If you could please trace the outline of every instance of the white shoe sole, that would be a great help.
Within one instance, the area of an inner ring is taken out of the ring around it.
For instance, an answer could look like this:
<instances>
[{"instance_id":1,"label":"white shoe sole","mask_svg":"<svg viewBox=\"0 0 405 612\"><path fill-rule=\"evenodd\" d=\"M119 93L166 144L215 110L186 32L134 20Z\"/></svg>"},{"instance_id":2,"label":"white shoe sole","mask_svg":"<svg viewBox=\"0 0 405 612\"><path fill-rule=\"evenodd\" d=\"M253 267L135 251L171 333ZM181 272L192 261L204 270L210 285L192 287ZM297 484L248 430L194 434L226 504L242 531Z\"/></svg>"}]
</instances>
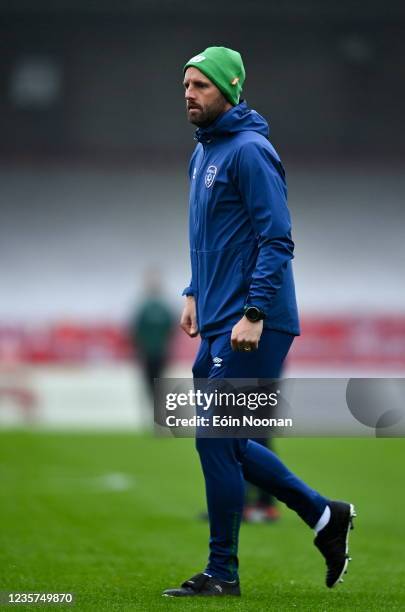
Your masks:
<instances>
[{"instance_id":1,"label":"white shoe sole","mask_svg":"<svg viewBox=\"0 0 405 612\"><path fill-rule=\"evenodd\" d=\"M351 529L353 529L352 519L357 516L355 508L353 504L350 504L350 514L345 541L345 549L346 559L342 570L340 574L334 583L330 588L334 587L339 583L344 582L342 577L347 571L347 567L349 562L352 558L347 556L349 551L349 534Z\"/></svg>"}]
</instances>

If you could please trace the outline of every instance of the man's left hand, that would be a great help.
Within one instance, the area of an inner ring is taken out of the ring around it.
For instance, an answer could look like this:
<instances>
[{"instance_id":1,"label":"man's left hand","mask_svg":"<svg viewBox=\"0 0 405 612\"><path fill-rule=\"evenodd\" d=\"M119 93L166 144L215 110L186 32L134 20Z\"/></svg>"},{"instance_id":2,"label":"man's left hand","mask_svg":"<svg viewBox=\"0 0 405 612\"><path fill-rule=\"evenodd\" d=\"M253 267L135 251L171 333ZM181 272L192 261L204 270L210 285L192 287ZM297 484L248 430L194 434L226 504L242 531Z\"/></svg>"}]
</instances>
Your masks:
<instances>
[{"instance_id":1,"label":"man's left hand","mask_svg":"<svg viewBox=\"0 0 405 612\"><path fill-rule=\"evenodd\" d=\"M244 315L241 320L233 327L231 335L231 343L233 351L250 351L258 349L258 345L263 329L263 320L252 322L247 319Z\"/></svg>"}]
</instances>

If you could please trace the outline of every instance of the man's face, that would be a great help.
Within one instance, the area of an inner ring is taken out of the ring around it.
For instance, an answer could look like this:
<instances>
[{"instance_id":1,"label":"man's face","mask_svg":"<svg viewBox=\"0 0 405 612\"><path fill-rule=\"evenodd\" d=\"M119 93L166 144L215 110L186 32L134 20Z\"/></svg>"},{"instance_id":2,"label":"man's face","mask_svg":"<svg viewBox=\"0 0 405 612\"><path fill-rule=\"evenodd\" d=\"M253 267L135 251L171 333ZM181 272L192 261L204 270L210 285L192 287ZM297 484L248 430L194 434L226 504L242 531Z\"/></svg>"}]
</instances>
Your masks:
<instances>
[{"instance_id":1,"label":"man's face","mask_svg":"<svg viewBox=\"0 0 405 612\"><path fill-rule=\"evenodd\" d=\"M218 88L200 71L194 67L188 67L185 73L183 82L185 90L186 109L188 120L195 125L202 127L208 126L222 113L233 107L226 99Z\"/></svg>"}]
</instances>

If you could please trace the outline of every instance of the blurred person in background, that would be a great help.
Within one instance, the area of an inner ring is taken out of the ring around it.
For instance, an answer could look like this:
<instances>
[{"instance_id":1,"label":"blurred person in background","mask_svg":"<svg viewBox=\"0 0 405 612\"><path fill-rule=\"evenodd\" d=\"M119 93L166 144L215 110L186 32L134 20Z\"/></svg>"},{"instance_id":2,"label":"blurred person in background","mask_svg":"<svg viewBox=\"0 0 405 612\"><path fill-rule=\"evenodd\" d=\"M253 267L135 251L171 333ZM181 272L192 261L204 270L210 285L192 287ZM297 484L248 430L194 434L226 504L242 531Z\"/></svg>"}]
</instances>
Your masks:
<instances>
[{"instance_id":1,"label":"blurred person in background","mask_svg":"<svg viewBox=\"0 0 405 612\"><path fill-rule=\"evenodd\" d=\"M291 223L287 206L285 174L279 156L268 140L268 123L240 97L246 73L239 52L222 47L211 47L188 60L183 69L187 119L198 127L196 134L197 143L189 166L190 188L190 220L189 225L192 278L183 293L186 297L181 322L182 329L191 337L201 335L201 343L193 368L194 379L252 378L277 379L294 338L300 332L291 263L294 246L291 237ZM163 595L173 597L241 595L238 568L238 537L244 502L244 479L274 495L297 513L316 534L314 543L326 560L326 585L333 588L340 580L348 565L348 536L354 514L353 504L329 500L301 480L287 468L271 450L249 439L202 437L197 431L196 444L204 474L210 527L209 558L205 570L192 576L179 587L166 590ZM202 408L197 408L197 415L204 415Z\"/></svg>"},{"instance_id":2,"label":"blurred person in background","mask_svg":"<svg viewBox=\"0 0 405 612\"><path fill-rule=\"evenodd\" d=\"M154 389L154 378L160 378L167 363L170 343L175 325L175 319L171 308L163 294L163 289L160 272L155 268L149 268L144 275L144 297L131 320L129 326L129 332L134 354L138 357L149 394L152 400Z\"/></svg>"}]
</instances>

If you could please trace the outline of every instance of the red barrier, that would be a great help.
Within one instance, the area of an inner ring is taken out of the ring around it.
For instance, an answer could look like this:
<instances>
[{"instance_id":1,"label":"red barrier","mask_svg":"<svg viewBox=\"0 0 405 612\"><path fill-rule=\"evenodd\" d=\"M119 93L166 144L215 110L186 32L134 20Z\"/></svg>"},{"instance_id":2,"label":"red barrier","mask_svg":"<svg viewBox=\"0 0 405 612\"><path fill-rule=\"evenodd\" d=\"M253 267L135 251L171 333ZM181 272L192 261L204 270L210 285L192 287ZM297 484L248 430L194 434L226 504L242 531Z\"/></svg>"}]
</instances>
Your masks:
<instances>
[{"instance_id":1,"label":"red barrier","mask_svg":"<svg viewBox=\"0 0 405 612\"><path fill-rule=\"evenodd\" d=\"M405 316L325 317L308 316L302 319L302 335L295 341L289 359L292 364L312 365L316 364L335 365L386 365L405 366ZM0 326L0 360L1 364L26 363L58 363L77 364L97 362L113 362L130 360L132 356L132 349L124 327L110 323L101 323L93 325L73 323L61 323L47 326L28 327L20 326ZM192 361L198 347L199 339L189 339L179 328L173 339L171 347L171 361Z\"/></svg>"}]
</instances>

